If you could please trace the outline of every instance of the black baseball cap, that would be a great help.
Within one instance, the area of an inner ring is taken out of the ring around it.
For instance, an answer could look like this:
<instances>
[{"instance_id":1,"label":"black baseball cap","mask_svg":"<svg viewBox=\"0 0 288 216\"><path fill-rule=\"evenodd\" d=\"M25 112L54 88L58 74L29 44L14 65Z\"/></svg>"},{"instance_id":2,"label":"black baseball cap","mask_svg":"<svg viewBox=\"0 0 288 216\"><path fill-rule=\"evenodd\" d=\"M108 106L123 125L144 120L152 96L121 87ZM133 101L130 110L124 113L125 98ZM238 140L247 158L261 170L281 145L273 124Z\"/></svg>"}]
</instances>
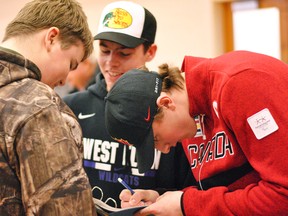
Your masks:
<instances>
[{"instance_id":1,"label":"black baseball cap","mask_svg":"<svg viewBox=\"0 0 288 216\"><path fill-rule=\"evenodd\" d=\"M93 37L96 40L102 39L112 41L120 44L126 47L133 48L138 46L146 41L154 43L156 34L157 24L156 20L152 13L142 6L133 2L127 1L118 1L108 4L103 10L101 16L97 35Z\"/></svg>"},{"instance_id":2,"label":"black baseball cap","mask_svg":"<svg viewBox=\"0 0 288 216\"><path fill-rule=\"evenodd\" d=\"M133 69L123 74L115 83L107 95L105 105L105 122L108 133L110 134L112 138L121 143L128 145L132 145L136 147L136 157L137 159L139 172L143 173L150 169L154 161L154 136L152 126L153 121L157 111L157 107L156 100L160 95L162 87L162 80L160 76L157 72L148 72L145 70Z\"/></svg>"}]
</instances>

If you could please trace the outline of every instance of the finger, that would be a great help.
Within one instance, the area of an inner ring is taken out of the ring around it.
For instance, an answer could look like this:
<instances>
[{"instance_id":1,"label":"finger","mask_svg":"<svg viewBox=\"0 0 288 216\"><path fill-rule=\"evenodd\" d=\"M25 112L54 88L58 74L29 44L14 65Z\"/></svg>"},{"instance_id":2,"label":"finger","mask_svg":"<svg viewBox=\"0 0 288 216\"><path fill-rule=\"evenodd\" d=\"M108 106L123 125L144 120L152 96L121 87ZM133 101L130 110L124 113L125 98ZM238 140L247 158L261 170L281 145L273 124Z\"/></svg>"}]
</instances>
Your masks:
<instances>
[{"instance_id":1,"label":"finger","mask_svg":"<svg viewBox=\"0 0 288 216\"><path fill-rule=\"evenodd\" d=\"M119 199L125 201L127 201L127 203L130 199L132 195L130 191L126 189L124 189L124 191L123 189L119 195Z\"/></svg>"},{"instance_id":2,"label":"finger","mask_svg":"<svg viewBox=\"0 0 288 216\"><path fill-rule=\"evenodd\" d=\"M137 212L134 216L142 216L153 215L157 215L158 212L152 208L147 207Z\"/></svg>"},{"instance_id":3,"label":"finger","mask_svg":"<svg viewBox=\"0 0 288 216\"><path fill-rule=\"evenodd\" d=\"M131 207L130 203L128 202L121 201L121 208L126 208Z\"/></svg>"},{"instance_id":4,"label":"finger","mask_svg":"<svg viewBox=\"0 0 288 216\"><path fill-rule=\"evenodd\" d=\"M130 201L129 200L130 205L134 206L138 206L141 205L141 201L145 200L143 194L143 192L141 191L135 191L135 193L131 196Z\"/></svg>"}]
</instances>

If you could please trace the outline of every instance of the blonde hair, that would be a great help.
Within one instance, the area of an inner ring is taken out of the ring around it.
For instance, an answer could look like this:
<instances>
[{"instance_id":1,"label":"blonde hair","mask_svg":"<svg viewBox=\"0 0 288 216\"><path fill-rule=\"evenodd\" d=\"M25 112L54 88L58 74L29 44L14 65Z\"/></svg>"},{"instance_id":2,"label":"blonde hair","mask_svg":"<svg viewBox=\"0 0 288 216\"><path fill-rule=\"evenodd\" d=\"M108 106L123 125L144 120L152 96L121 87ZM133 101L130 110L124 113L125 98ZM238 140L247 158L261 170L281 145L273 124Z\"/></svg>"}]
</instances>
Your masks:
<instances>
[{"instance_id":1,"label":"blonde hair","mask_svg":"<svg viewBox=\"0 0 288 216\"><path fill-rule=\"evenodd\" d=\"M158 73L159 73L162 79L162 92L170 92L172 88L173 89L177 89L180 90L184 89L184 79L181 74L181 70L177 67L169 67L168 64L164 63L158 67L159 69ZM155 115L154 119L160 119L163 117L163 113L161 108L158 108L157 114Z\"/></svg>"},{"instance_id":2,"label":"blonde hair","mask_svg":"<svg viewBox=\"0 0 288 216\"><path fill-rule=\"evenodd\" d=\"M93 50L93 37L88 25L86 16L82 9L81 5L77 1L73 0L33 0L25 5L11 22L7 25L3 41L3 42L7 40L12 37L17 37L32 34L38 31L48 28L53 27L57 27L60 32L60 39L62 43L62 49L68 48L72 45L76 44L78 39L83 42L85 51L83 60L87 58L91 54Z\"/></svg>"}]
</instances>

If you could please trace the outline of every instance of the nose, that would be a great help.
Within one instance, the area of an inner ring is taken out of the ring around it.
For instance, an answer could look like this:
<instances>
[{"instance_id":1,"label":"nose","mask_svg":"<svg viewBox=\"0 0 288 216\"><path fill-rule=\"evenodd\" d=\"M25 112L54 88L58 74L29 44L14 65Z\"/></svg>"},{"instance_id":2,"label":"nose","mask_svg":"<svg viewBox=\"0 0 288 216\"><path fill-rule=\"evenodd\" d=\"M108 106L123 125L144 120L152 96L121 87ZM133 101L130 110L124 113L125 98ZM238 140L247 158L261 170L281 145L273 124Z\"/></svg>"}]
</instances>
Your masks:
<instances>
[{"instance_id":1,"label":"nose","mask_svg":"<svg viewBox=\"0 0 288 216\"><path fill-rule=\"evenodd\" d=\"M61 80L60 79L59 86L64 86L66 81L64 80L65 81Z\"/></svg>"},{"instance_id":2,"label":"nose","mask_svg":"<svg viewBox=\"0 0 288 216\"><path fill-rule=\"evenodd\" d=\"M168 143L162 143L159 142L155 143L155 148L165 154L170 152L171 145Z\"/></svg>"},{"instance_id":3,"label":"nose","mask_svg":"<svg viewBox=\"0 0 288 216\"><path fill-rule=\"evenodd\" d=\"M107 55L107 59L106 64L109 64L111 66L118 66L119 64L119 63L116 53L112 51L109 55L108 57Z\"/></svg>"},{"instance_id":4,"label":"nose","mask_svg":"<svg viewBox=\"0 0 288 216\"><path fill-rule=\"evenodd\" d=\"M171 145L170 144L166 144L164 150L165 153L169 153L170 151Z\"/></svg>"}]
</instances>

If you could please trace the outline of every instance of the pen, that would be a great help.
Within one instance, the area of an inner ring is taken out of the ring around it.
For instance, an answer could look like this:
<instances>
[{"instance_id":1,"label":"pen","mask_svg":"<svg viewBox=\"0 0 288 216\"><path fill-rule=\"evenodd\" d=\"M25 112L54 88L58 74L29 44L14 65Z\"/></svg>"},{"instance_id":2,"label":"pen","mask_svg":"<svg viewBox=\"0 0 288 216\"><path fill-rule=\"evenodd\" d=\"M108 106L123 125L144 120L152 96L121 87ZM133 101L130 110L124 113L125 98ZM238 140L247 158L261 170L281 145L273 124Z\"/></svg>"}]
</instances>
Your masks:
<instances>
[{"instance_id":1,"label":"pen","mask_svg":"<svg viewBox=\"0 0 288 216\"><path fill-rule=\"evenodd\" d=\"M120 178L118 178L118 182L120 183L127 189L132 193L130 194L134 194L135 193L133 189L129 187L129 186L125 181Z\"/></svg>"}]
</instances>

